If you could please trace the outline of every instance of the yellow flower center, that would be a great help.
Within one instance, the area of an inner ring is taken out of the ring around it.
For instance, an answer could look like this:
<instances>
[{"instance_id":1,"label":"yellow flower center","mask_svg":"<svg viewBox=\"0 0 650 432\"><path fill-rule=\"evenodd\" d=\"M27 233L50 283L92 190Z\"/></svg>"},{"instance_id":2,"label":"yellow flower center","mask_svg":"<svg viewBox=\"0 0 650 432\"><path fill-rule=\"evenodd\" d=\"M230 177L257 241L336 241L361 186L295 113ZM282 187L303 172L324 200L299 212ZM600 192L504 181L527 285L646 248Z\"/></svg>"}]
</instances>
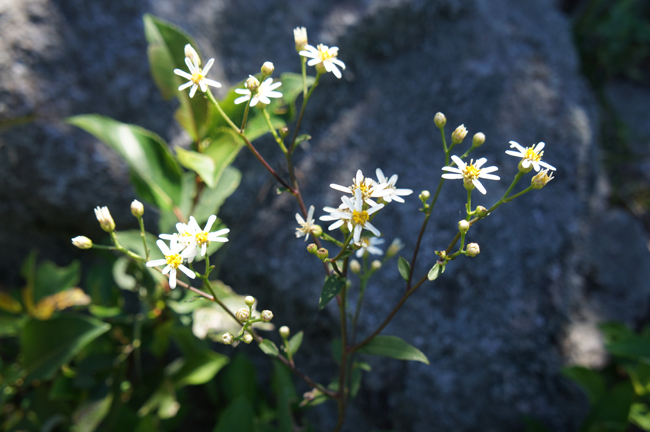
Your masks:
<instances>
[{"instance_id":1,"label":"yellow flower center","mask_svg":"<svg viewBox=\"0 0 650 432\"><path fill-rule=\"evenodd\" d=\"M325 46L321 44L320 43L317 47L321 61L332 60L330 59L335 58L338 56L335 54L331 54L328 48L328 47Z\"/></svg>"},{"instance_id":2,"label":"yellow flower center","mask_svg":"<svg viewBox=\"0 0 650 432\"><path fill-rule=\"evenodd\" d=\"M197 234L196 235L196 240L198 245L201 245L209 242L208 237L208 232L204 231L201 232Z\"/></svg>"},{"instance_id":3,"label":"yellow flower center","mask_svg":"<svg viewBox=\"0 0 650 432\"><path fill-rule=\"evenodd\" d=\"M473 164L470 164L466 166L466 167L463 171L463 175L466 179L471 180L478 179L480 173L480 169L476 168Z\"/></svg>"},{"instance_id":4,"label":"yellow flower center","mask_svg":"<svg viewBox=\"0 0 650 432\"><path fill-rule=\"evenodd\" d=\"M182 263L182 258L180 254L173 254L165 257L166 259L167 265L168 265L174 268L178 268Z\"/></svg>"},{"instance_id":5,"label":"yellow flower center","mask_svg":"<svg viewBox=\"0 0 650 432\"><path fill-rule=\"evenodd\" d=\"M352 216L352 220L354 225L363 225L368 221L369 217L368 212L364 210L359 212L359 211L354 210Z\"/></svg>"},{"instance_id":6,"label":"yellow flower center","mask_svg":"<svg viewBox=\"0 0 650 432\"><path fill-rule=\"evenodd\" d=\"M544 152L542 150L538 153L535 152L533 147L529 147L525 149L524 155L524 159L526 159L532 161L538 162L540 161L542 157Z\"/></svg>"},{"instance_id":7,"label":"yellow flower center","mask_svg":"<svg viewBox=\"0 0 650 432\"><path fill-rule=\"evenodd\" d=\"M200 71L192 74L191 79L191 81L195 83L195 84L199 84L201 80L202 80L206 77L202 74L202 71Z\"/></svg>"}]
</instances>

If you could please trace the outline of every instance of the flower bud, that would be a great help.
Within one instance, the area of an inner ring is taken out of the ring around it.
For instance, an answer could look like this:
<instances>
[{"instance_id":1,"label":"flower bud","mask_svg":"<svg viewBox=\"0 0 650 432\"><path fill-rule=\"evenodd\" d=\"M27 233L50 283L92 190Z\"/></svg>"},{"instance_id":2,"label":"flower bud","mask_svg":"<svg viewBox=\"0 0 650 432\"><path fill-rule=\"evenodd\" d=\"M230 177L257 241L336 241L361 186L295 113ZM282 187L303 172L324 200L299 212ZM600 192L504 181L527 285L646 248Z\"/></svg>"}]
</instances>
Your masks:
<instances>
[{"instance_id":1,"label":"flower bud","mask_svg":"<svg viewBox=\"0 0 650 432\"><path fill-rule=\"evenodd\" d=\"M253 296L246 296L245 299L245 304L250 307L251 306L253 306L256 300Z\"/></svg>"},{"instance_id":2,"label":"flower bud","mask_svg":"<svg viewBox=\"0 0 650 432\"><path fill-rule=\"evenodd\" d=\"M245 85L248 90L252 93L255 93L258 89L260 84L258 80L254 76L250 75L249 74L249 78L246 81Z\"/></svg>"},{"instance_id":3,"label":"flower bud","mask_svg":"<svg viewBox=\"0 0 650 432\"><path fill-rule=\"evenodd\" d=\"M109 211L108 207L104 206L105 207L97 207L94 209L96 217L100 224L101 228L105 231L110 233L115 230L115 224L113 219Z\"/></svg>"},{"instance_id":4,"label":"flower bud","mask_svg":"<svg viewBox=\"0 0 650 432\"><path fill-rule=\"evenodd\" d=\"M316 254L317 255L319 259L324 260L328 258L329 254L328 250L324 248L319 248Z\"/></svg>"},{"instance_id":5,"label":"flower bud","mask_svg":"<svg viewBox=\"0 0 650 432\"><path fill-rule=\"evenodd\" d=\"M327 71L325 67L322 62L315 64L315 69L318 74L325 74Z\"/></svg>"},{"instance_id":6,"label":"flower bud","mask_svg":"<svg viewBox=\"0 0 650 432\"><path fill-rule=\"evenodd\" d=\"M404 246L403 242L398 238L395 238L389 247L386 253L386 258L390 258L396 255Z\"/></svg>"},{"instance_id":7,"label":"flower bud","mask_svg":"<svg viewBox=\"0 0 650 432\"><path fill-rule=\"evenodd\" d=\"M308 43L307 32L305 27L298 27L293 30L294 34L295 46L297 52L303 51Z\"/></svg>"},{"instance_id":8,"label":"flower bud","mask_svg":"<svg viewBox=\"0 0 650 432\"><path fill-rule=\"evenodd\" d=\"M423 190L419 196L419 198L423 203L427 201L430 197L430 193L428 190Z\"/></svg>"},{"instance_id":9,"label":"flower bud","mask_svg":"<svg viewBox=\"0 0 650 432\"><path fill-rule=\"evenodd\" d=\"M440 112L438 112L434 117L434 121L437 127L440 128L444 127L446 123L446 118L444 114Z\"/></svg>"},{"instance_id":10,"label":"flower bud","mask_svg":"<svg viewBox=\"0 0 650 432\"><path fill-rule=\"evenodd\" d=\"M322 227L319 225L313 225L310 229L310 231L314 237L319 237L322 235L323 231Z\"/></svg>"},{"instance_id":11,"label":"flower bud","mask_svg":"<svg viewBox=\"0 0 650 432\"><path fill-rule=\"evenodd\" d=\"M78 248L81 249L89 249L93 246L92 240L87 237L83 236L78 236L74 238L72 238L72 244Z\"/></svg>"},{"instance_id":12,"label":"flower bud","mask_svg":"<svg viewBox=\"0 0 650 432\"><path fill-rule=\"evenodd\" d=\"M242 308L238 310L235 313L236 318L241 322L243 322L247 321L250 315L248 308Z\"/></svg>"},{"instance_id":13,"label":"flower bud","mask_svg":"<svg viewBox=\"0 0 650 432\"><path fill-rule=\"evenodd\" d=\"M287 126L283 126L283 127L279 129L279 133L281 138L286 138L289 134L289 129Z\"/></svg>"},{"instance_id":14,"label":"flower bud","mask_svg":"<svg viewBox=\"0 0 650 432\"><path fill-rule=\"evenodd\" d=\"M522 165L524 159L523 159L519 162L518 167L518 171L524 174L525 174L529 172L533 169L533 165L531 164L526 168L523 167L523 163Z\"/></svg>"},{"instance_id":15,"label":"flower bud","mask_svg":"<svg viewBox=\"0 0 650 432\"><path fill-rule=\"evenodd\" d=\"M223 343L227 345L231 345L233 343L234 337L231 333L227 332L229 333L224 333L221 338Z\"/></svg>"},{"instance_id":16,"label":"flower bud","mask_svg":"<svg viewBox=\"0 0 650 432\"><path fill-rule=\"evenodd\" d=\"M381 261L377 260L373 260L375 261L372 261L371 266L372 270L377 271L375 270L379 270L382 266L382 265Z\"/></svg>"},{"instance_id":17,"label":"flower bud","mask_svg":"<svg viewBox=\"0 0 650 432\"><path fill-rule=\"evenodd\" d=\"M445 250L441 251L436 251L436 253L443 261L447 256L447 254Z\"/></svg>"},{"instance_id":18,"label":"flower bud","mask_svg":"<svg viewBox=\"0 0 650 432\"><path fill-rule=\"evenodd\" d=\"M349 268L353 273L358 274L361 270L361 266L358 260L352 259L349 263Z\"/></svg>"},{"instance_id":19,"label":"flower bud","mask_svg":"<svg viewBox=\"0 0 650 432\"><path fill-rule=\"evenodd\" d=\"M554 178L552 172L550 176L548 174L549 169L546 169L541 171L537 174L531 179L531 186L535 189L540 189L542 188L549 182Z\"/></svg>"},{"instance_id":20,"label":"flower bud","mask_svg":"<svg viewBox=\"0 0 650 432\"><path fill-rule=\"evenodd\" d=\"M475 189L476 186L473 184L472 180L464 177L463 180L463 184L466 190L470 191Z\"/></svg>"},{"instance_id":21,"label":"flower bud","mask_svg":"<svg viewBox=\"0 0 650 432\"><path fill-rule=\"evenodd\" d=\"M454 144L458 144L462 142L465 138L468 132L466 128L465 129L464 124L459 126L452 133L452 143Z\"/></svg>"},{"instance_id":22,"label":"flower bud","mask_svg":"<svg viewBox=\"0 0 650 432\"><path fill-rule=\"evenodd\" d=\"M249 344L253 341L253 337L252 335L247 333L243 337L243 342L247 344Z\"/></svg>"},{"instance_id":23,"label":"flower bud","mask_svg":"<svg viewBox=\"0 0 650 432\"><path fill-rule=\"evenodd\" d=\"M131 204L131 211L134 216L138 218L142 217L144 213L144 208L142 203L137 200L134 200Z\"/></svg>"},{"instance_id":24,"label":"flower bud","mask_svg":"<svg viewBox=\"0 0 650 432\"><path fill-rule=\"evenodd\" d=\"M317 245L313 243L312 243L307 246L307 251L310 253L315 255L317 253L318 249Z\"/></svg>"},{"instance_id":25,"label":"flower bud","mask_svg":"<svg viewBox=\"0 0 650 432\"><path fill-rule=\"evenodd\" d=\"M458 227L461 234L466 234L470 227L470 223L466 220L462 220L458 222Z\"/></svg>"},{"instance_id":26,"label":"flower bud","mask_svg":"<svg viewBox=\"0 0 650 432\"><path fill-rule=\"evenodd\" d=\"M201 62L200 58L198 54L194 48L189 44L185 44L184 51L185 57L189 58L189 60L193 63L198 66L200 66Z\"/></svg>"},{"instance_id":27,"label":"flower bud","mask_svg":"<svg viewBox=\"0 0 650 432\"><path fill-rule=\"evenodd\" d=\"M268 62L268 61L264 63L261 68L261 72L263 76L271 76L274 70L274 66L272 62Z\"/></svg>"},{"instance_id":28,"label":"flower bud","mask_svg":"<svg viewBox=\"0 0 650 432\"><path fill-rule=\"evenodd\" d=\"M479 132L474 135L472 144L474 148L475 147L478 147L484 144L486 138L484 134L481 132Z\"/></svg>"},{"instance_id":29,"label":"flower bud","mask_svg":"<svg viewBox=\"0 0 650 432\"><path fill-rule=\"evenodd\" d=\"M280 334L283 339L287 339L290 335L290 331L289 327L285 326L281 326L283 327L280 327L279 332Z\"/></svg>"},{"instance_id":30,"label":"flower bud","mask_svg":"<svg viewBox=\"0 0 650 432\"><path fill-rule=\"evenodd\" d=\"M261 314L261 317L264 322L269 322L273 319L274 315L273 315L272 311L268 310L263 310Z\"/></svg>"},{"instance_id":31,"label":"flower bud","mask_svg":"<svg viewBox=\"0 0 650 432\"><path fill-rule=\"evenodd\" d=\"M484 217L488 214L487 209L483 206L477 206L476 209L476 214L480 217Z\"/></svg>"},{"instance_id":32,"label":"flower bud","mask_svg":"<svg viewBox=\"0 0 650 432\"><path fill-rule=\"evenodd\" d=\"M478 244L476 243L469 243L466 248L467 255L471 257L475 257L476 256L480 253L480 249Z\"/></svg>"}]
</instances>

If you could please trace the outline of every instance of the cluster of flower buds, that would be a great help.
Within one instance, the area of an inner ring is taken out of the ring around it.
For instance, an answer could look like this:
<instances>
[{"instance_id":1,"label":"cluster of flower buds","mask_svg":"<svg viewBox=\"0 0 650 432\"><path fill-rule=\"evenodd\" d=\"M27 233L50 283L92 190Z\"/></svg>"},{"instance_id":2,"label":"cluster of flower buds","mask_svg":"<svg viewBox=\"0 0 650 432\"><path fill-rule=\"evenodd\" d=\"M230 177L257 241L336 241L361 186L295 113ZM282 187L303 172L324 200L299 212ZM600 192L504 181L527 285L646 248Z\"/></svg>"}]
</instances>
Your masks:
<instances>
[{"instance_id":1,"label":"cluster of flower buds","mask_svg":"<svg viewBox=\"0 0 650 432\"><path fill-rule=\"evenodd\" d=\"M253 308L256 302L254 297L249 295L244 298L244 302L247 307L238 309L234 314L238 321L242 323L242 328L238 336L235 336L229 332L222 335L222 342L227 345L231 345L235 346L241 341L249 345L254 339L252 332L252 324L259 322L269 323L273 318L274 316L271 310L263 310L259 317L253 317Z\"/></svg>"}]
</instances>

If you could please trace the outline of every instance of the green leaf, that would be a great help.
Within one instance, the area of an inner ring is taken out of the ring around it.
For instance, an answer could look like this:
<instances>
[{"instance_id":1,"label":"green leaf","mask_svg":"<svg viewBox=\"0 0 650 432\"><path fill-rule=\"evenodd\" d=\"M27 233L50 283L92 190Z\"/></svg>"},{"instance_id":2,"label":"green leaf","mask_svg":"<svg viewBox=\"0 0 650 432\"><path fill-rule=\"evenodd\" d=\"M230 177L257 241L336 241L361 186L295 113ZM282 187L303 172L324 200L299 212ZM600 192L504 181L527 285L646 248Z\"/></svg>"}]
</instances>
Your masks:
<instances>
[{"instance_id":1,"label":"green leaf","mask_svg":"<svg viewBox=\"0 0 650 432\"><path fill-rule=\"evenodd\" d=\"M592 370L578 366L573 366L571 367L566 367L562 369L562 374L576 383L585 391L592 406L594 405L605 395L606 391L605 383L603 377L598 373Z\"/></svg>"},{"instance_id":2,"label":"green leaf","mask_svg":"<svg viewBox=\"0 0 650 432\"><path fill-rule=\"evenodd\" d=\"M176 399L173 383L168 379L164 379L157 389L138 411L138 417L144 417L157 408L157 414L160 419L167 419L175 417L180 407L180 405Z\"/></svg>"},{"instance_id":3,"label":"green leaf","mask_svg":"<svg viewBox=\"0 0 650 432\"><path fill-rule=\"evenodd\" d=\"M331 343L332 356L334 360L337 364L340 364L341 359L342 355L342 346L341 339L339 338L334 338Z\"/></svg>"},{"instance_id":4,"label":"green leaf","mask_svg":"<svg viewBox=\"0 0 650 432\"><path fill-rule=\"evenodd\" d=\"M312 138L310 135L306 134L301 134L296 138L295 143L296 146L303 142L311 139Z\"/></svg>"},{"instance_id":5,"label":"green leaf","mask_svg":"<svg viewBox=\"0 0 650 432\"><path fill-rule=\"evenodd\" d=\"M203 154L211 158L214 163L214 179L213 184L216 186L226 167L232 163L240 151L244 144L239 136L229 129L225 129L213 138L208 138L209 144L204 150Z\"/></svg>"},{"instance_id":6,"label":"green leaf","mask_svg":"<svg viewBox=\"0 0 650 432\"><path fill-rule=\"evenodd\" d=\"M93 432L108 413L113 399L113 394L111 393L102 398L97 400L86 401L75 410L72 417L75 428L78 432Z\"/></svg>"},{"instance_id":7,"label":"green leaf","mask_svg":"<svg viewBox=\"0 0 650 432\"><path fill-rule=\"evenodd\" d=\"M628 424L628 417L634 398L634 392L630 381L617 384L594 406L584 423L583 430L590 431L624 432L627 428Z\"/></svg>"},{"instance_id":8,"label":"green leaf","mask_svg":"<svg viewBox=\"0 0 650 432\"><path fill-rule=\"evenodd\" d=\"M442 274L444 273L446 266L442 265L437 262L428 273L428 278L431 282L432 281L436 279Z\"/></svg>"},{"instance_id":9,"label":"green leaf","mask_svg":"<svg viewBox=\"0 0 650 432\"><path fill-rule=\"evenodd\" d=\"M631 330L623 323L619 322L605 322L598 326L603 334L606 344L612 343L617 341L623 339L636 336L636 334Z\"/></svg>"},{"instance_id":10,"label":"green leaf","mask_svg":"<svg viewBox=\"0 0 650 432\"><path fill-rule=\"evenodd\" d=\"M624 366L629 375L632 383L634 387L636 394L641 396L650 393L650 365L643 363L635 363L634 365Z\"/></svg>"},{"instance_id":11,"label":"green leaf","mask_svg":"<svg viewBox=\"0 0 650 432\"><path fill-rule=\"evenodd\" d=\"M296 108L295 104L297 97L303 93L303 89L302 74L292 73L284 73L280 75L280 80L282 84L281 90L283 94L282 101L289 105L288 120L290 120L295 116ZM306 84L308 88L315 82L315 77L307 76L306 79Z\"/></svg>"},{"instance_id":12,"label":"green leaf","mask_svg":"<svg viewBox=\"0 0 650 432\"><path fill-rule=\"evenodd\" d=\"M358 350L357 351L358 353L375 355L410 361L419 361L429 365L429 361L425 355L418 349L400 338L396 336L380 336L375 337L367 344Z\"/></svg>"},{"instance_id":13,"label":"green leaf","mask_svg":"<svg viewBox=\"0 0 650 432\"><path fill-rule=\"evenodd\" d=\"M219 181L214 189L204 188L194 209L193 215L200 225L206 222L211 214L218 214L220 208L228 197L236 190L240 183L241 179L241 172L237 169L231 166L227 166L224 170Z\"/></svg>"},{"instance_id":14,"label":"green leaf","mask_svg":"<svg viewBox=\"0 0 650 432\"><path fill-rule=\"evenodd\" d=\"M181 196L180 201L178 204L179 211L187 218L191 213L193 203L197 188L196 175L194 172L187 171L181 177ZM176 232L176 225L179 221L177 214L172 210L168 210L166 211L160 211L160 216L158 224L158 231L162 233Z\"/></svg>"},{"instance_id":15,"label":"green leaf","mask_svg":"<svg viewBox=\"0 0 650 432\"><path fill-rule=\"evenodd\" d=\"M639 361L650 365L650 338L642 336L636 336L636 335L606 345L606 349L612 355Z\"/></svg>"},{"instance_id":16,"label":"green leaf","mask_svg":"<svg viewBox=\"0 0 650 432\"><path fill-rule=\"evenodd\" d=\"M259 345L260 349L266 354L270 356L276 357L279 355L279 351L277 347L273 342L268 339L264 339Z\"/></svg>"},{"instance_id":17,"label":"green leaf","mask_svg":"<svg viewBox=\"0 0 650 432\"><path fill-rule=\"evenodd\" d=\"M398 259L398 269L400 274L405 281L408 281L409 276L410 272L410 265L408 261L404 258L401 255Z\"/></svg>"},{"instance_id":18,"label":"green leaf","mask_svg":"<svg viewBox=\"0 0 650 432\"><path fill-rule=\"evenodd\" d=\"M362 376L362 370L356 367L356 363L351 372L350 385L350 393L353 399L359 392L361 386Z\"/></svg>"},{"instance_id":19,"label":"green leaf","mask_svg":"<svg viewBox=\"0 0 650 432\"><path fill-rule=\"evenodd\" d=\"M629 419L631 423L642 429L646 431L650 431L650 408L646 404L640 403L636 403L631 406L629 415Z\"/></svg>"},{"instance_id":20,"label":"green leaf","mask_svg":"<svg viewBox=\"0 0 650 432\"><path fill-rule=\"evenodd\" d=\"M21 330L27 320L27 315L16 316L8 315L0 313L0 338L5 337L10 337L17 336Z\"/></svg>"},{"instance_id":21,"label":"green leaf","mask_svg":"<svg viewBox=\"0 0 650 432\"><path fill-rule=\"evenodd\" d=\"M81 115L66 119L68 123L81 128L93 135L117 152L126 162L129 166L136 189L141 198L154 204L163 209L172 209L180 200L182 171L163 139L151 132L139 127L122 123L109 118L97 115Z\"/></svg>"},{"instance_id":22,"label":"green leaf","mask_svg":"<svg viewBox=\"0 0 650 432\"><path fill-rule=\"evenodd\" d=\"M22 312L23 308L20 302L12 297L12 296L4 292L0 292L0 310L2 310L13 314L17 314Z\"/></svg>"},{"instance_id":23,"label":"green leaf","mask_svg":"<svg viewBox=\"0 0 650 432\"><path fill-rule=\"evenodd\" d=\"M198 51L198 47L195 41L187 34L176 26L152 15L146 14L143 18L146 38L149 44L148 49L148 54L151 72L154 79L165 99L170 99L175 96L179 99L180 106L174 115L176 119L190 135L194 142L200 141L206 132L209 109L209 101L200 94L193 98L189 98L189 89L178 92L177 87L188 81L172 72L177 68L189 72L185 61L184 46L189 43Z\"/></svg>"},{"instance_id":24,"label":"green leaf","mask_svg":"<svg viewBox=\"0 0 650 432\"><path fill-rule=\"evenodd\" d=\"M303 340L303 335L304 335L303 331L300 331L300 332L293 336L289 341L288 345L288 349L289 353L293 356L298 350L300 347Z\"/></svg>"},{"instance_id":25,"label":"green leaf","mask_svg":"<svg viewBox=\"0 0 650 432\"><path fill-rule=\"evenodd\" d=\"M279 432L292 432L296 429L292 428L294 423L291 405L296 401L297 397L292 380L292 376L290 371L284 364L277 360L273 360L274 372L271 380L275 395L277 406Z\"/></svg>"},{"instance_id":26,"label":"green leaf","mask_svg":"<svg viewBox=\"0 0 650 432\"><path fill-rule=\"evenodd\" d=\"M27 384L36 379L42 380L51 378L58 368L69 361L90 342L110 329L110 325L85 316L65 315L46 321L31 319L26 323L21 334L21 342L26 374L24 380Z\"/></svg>"},{"instance_id":27,"label":"green leaf","mask_svg":"<svg viewBox=\"0 0 650 432\"><path fill-rule=\"evenodd\" d=\"M231 432L235 431L240 432L255 432L254 423L255 413L249 401L243 397L239 397L234 401L223 411L219 417L219 420L213 432Z\"/></svg>"},{"instance_id":28,"label":"green leaf","mask_svg":"<svg viewBox=\"0 0 650 432\"><path fill-rule=\"evenodd\" d=\"M346 283L346 279L338 277L338 276L334 274L326 277L324 285L320 296L319 303L319 309L323 309L333 298L337 296Z\"/></svg>"},{"instance_id":29,"label":"green leaf","mask_svg":"<svg viewBox=\"0 0 650 432\"><path fill-rule=\"evenodd\" d=\"M224 367L231 360L226 356L210 350L206 350L186 358L185 362L179 371L173 375L173 381L177 389L186 385L198 385L206 383L214 378L218 371Z\"/></svg>"},{"instance_id":30,"label":"green leaf","mask_svg":"<svg viewBox=\"0 0 650 432\"><path fill-rule=\"evenodd\" d=\"M60 267L50 261L45 261L38 266L35 277L34 286L34 302L36 303L43 298L57 293L69 288L76 286L79 282L81 274L80 265L78 261L74 261L67 267Z\"/></svg>"},{"instance_id":31,"label":"green leaf","mask_svg":"<svg viewBox=\"0 0 650 432\"><path fill-rule=\"evenodd\" d=\"M252 403L261 394L256 382L256 370L254 364L243 354L237 354L226 368L223 373L219 374L218 381L221 389L227 400L231 402L240 397L244 397Z\"/></svg>"},{"instance_id":32,"label":"green leaf","mask_svg":"<svg viewBox=\"0 0 650 432\"><path fill-rule=\"evenodd\" d=\"M197 173L209 188L213 188L217 185L216 170L216 166L215 162L211 157L204 154L189 150L186 150L178 146L175 149L179 163L186 168Z\"/></svg>"}]
</instances>

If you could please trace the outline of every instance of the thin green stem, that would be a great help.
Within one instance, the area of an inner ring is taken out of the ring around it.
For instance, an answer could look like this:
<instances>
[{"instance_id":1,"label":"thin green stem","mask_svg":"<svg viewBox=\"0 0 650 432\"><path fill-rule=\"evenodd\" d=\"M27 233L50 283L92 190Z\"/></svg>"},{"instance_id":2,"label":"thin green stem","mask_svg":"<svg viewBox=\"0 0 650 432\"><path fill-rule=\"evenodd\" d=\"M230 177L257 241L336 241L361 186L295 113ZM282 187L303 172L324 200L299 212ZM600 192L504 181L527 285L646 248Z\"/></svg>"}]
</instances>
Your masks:
<instances>
[{"instance_id":1,"label":"thin green stem","mask_svg":"<svg viewBox=\"0 0 650 432\"><path fill-rule=\"evenodd\" d=\"M336 244L337 246L342 248L344 244L344 243L337 240L328 234L324 232L320 235L320 238L326 241Z\"/></svg>"},{"instance_id":2,"label":"thin green stem","mask_svg":"<svg viewBox=\"0 0 650 432\"><path fill-rule=\"evenodd\" d=\"M112 231L110 234L113 242L115 246L115 249L123 253L136 261L141 263L146 262L144 258L132 252L120 245L115 231Z\"/></svg>"},{"instance_id":3,"label":"thin green stem","mask_svg":"<svg viewBox=\"0 0 650 432\"><path fill-rule=\"evenodd\" d=\"M337 427L342 426L345 415L348 391L346 384L347 358L348 357L347 334L346 309L346 297L347 287L344 286L341 292L341 300L339 305L340 313L341 339L341 356L339 376L339 394L340 396L338 400L338 418Z\"/></svg>"},{"instance_id":4,"label":"thin green stem","mask_svg":"<svg viewBox=\"0 0 650 432\"><path fill-rule=\"evenodd\" d=\"M318 72L313 84L305 96L304 96L302 105L297 122L295 128L291 142L289 146L289 153L293 153L295 148L296 140L307 104L314 90L318 85L322 73Z\"/></svg>"},{"instance_id":5,"label":"thin green stem","mask_svg":"<svg viewBox=\"0 0 650 432\"><path fill-rule=\"evenodd\" d=\"M439 128L441 135L443 146L445 154L445 161L446 165L449 165L449 157L448 155L449 151L447 147L446 140L444 132L444 126L440 127Z\"/></svg>"},{"instance_id":6,"label":"thin green stem","mask_svg":"<svg viewBox=\"0 0 650 432\"><path fill-rule=\"evenodd\" d=\"M330 262L334 262L341 258L341 257L345 252L353 237L353 233L350 233L348 237L342 247L340 252L338 253L336 257L333 258L328 260Z\"/></svg>"},{"instance_id":7,"label":"thin green stem","mask_svg":"<svg viewBox=\"0 0 650 432\"><path fill-rule=\"evenodd\" d=\"M242 132L232 121L229 117L223 110L220 105L216 100L209 89L208 90L205 94L209 97L208 98L217 109L226 122L227 122L232 129L239 134L242 134Z\"/></svg>"},{"instance_id":8,"label":"thin green stem","mask_svg":"<svg viewBox=\"0 0 650 432\"><path fill-rule=\"evenodd\" d=\"M467 193L467 204L466 209L467 211L466 220L469 221L472 214L471 199L472 190L468 188Z\"/></svg>"},{"instance_id":9,"label":"thin green stem","mask_svg":"<svg viewBox=\"0 0 650 432\"><path fill-rule=\"evenodd\" d=\"M146 261L149 261L149 250L147 246L146 238L146 234L144 226L144 224L142 216L139 216L138 219L140 227L140 230L144 248Z\"/></svg>"},{"instance_id":10,"label":"thin green stem","mask_svg":"<svg viewBox=\"0 0 650 432\"><path fill-rule=\"evenodd\" d=\"M269 115L265 107L264 109L263 107L262 112L265 119L270 132L271 132L273 136L283 152L283 153L287 154L288 152L284 143L282 139L277 133L276 129L273 126Z\"/></svg>"},{"instance_id":11,"label":"thin green stem","mask_svg":"<svg viewBox=\"0 0 650 432\"><path fill-rule=\"evenodd\" d=\"M248 101L245 108L244 115L242 120L242 124L240 130L242 134L244 133L247 122L249 112L250 108L250 104L252 101L252 95L251 93L251 97Z\"/></svg>"}]
</instances>

